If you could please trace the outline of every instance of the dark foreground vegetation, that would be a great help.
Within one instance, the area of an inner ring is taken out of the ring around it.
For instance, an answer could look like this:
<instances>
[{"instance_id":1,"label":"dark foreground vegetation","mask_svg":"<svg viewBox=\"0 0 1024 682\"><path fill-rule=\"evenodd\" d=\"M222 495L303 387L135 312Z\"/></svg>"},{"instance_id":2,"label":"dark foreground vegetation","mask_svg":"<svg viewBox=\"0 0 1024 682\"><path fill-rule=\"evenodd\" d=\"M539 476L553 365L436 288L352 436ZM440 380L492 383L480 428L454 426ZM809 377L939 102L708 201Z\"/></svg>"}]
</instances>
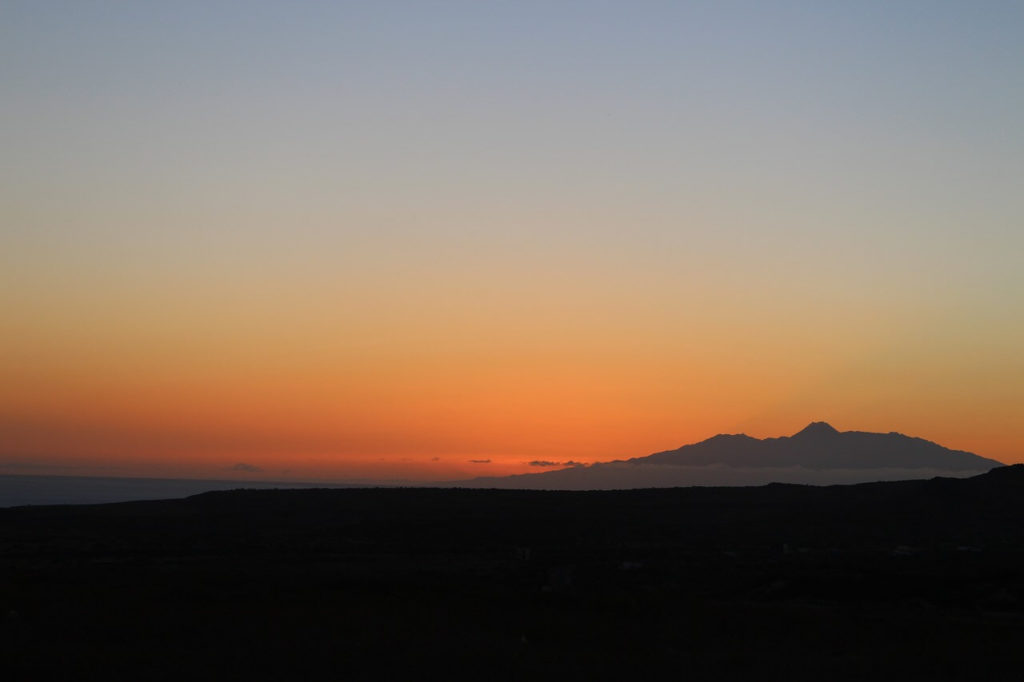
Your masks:
<instances>
[{"instance_id":1,"label":"dark foreground vegetation","mask_svg":"<svg viewBox=\"0 0 1024 682\"><path fill-rule=\"evenodd\" d=\"M599 492L557 492L423 489L231 491L169 501L0 509L0 650L6 679L449 679L732 679L756 680L1021 679L1024 653L1024 465L965 480L941 479L823 488L775 485L758 488L702 488Z\"/></svg>"}]
</instances>

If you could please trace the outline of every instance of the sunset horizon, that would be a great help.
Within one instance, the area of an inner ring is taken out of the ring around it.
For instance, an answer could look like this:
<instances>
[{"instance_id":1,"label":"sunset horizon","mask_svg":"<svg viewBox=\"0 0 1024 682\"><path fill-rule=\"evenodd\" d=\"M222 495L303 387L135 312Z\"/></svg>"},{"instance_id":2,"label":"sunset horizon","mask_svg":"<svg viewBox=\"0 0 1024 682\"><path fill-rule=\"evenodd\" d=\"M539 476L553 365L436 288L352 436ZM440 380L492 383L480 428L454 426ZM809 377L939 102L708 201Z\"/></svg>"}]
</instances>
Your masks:
<instances>
[{"instance_id":1,"label":"sunset horizon","mask_svg":"<svg viewBox=\"0 0 1024 682\"><path fill-rule=\"evenodd\" d=\"M0 653L7 679L18 680L638 680L837 682L1019 679L1024 658L1024 2L833 0L198 1L4 0L0 5Z\"/></svg>"},{"instance_id":2,"label":"sunset horizon","mask_svg":"<svg viewBox=\"0 0 1024 682\"><path fill-rule=\"evenodd\" d=\"M947 446L916 434L889 430L852 429L838 428L823 420L814 420L788 432L760 435L737 431L722 431L672 445L664 445L641 452L625 452L601 459L569 458L560 459L496 457L492 454L469 453L416 459L411 457L364 459L348 460L335 470L321 460L290 460L294 467L282 469L265 468L250 458L202 468L160 468L161 462L148 462L146 467L134 468L115 459L93 458L86 464L40 459L7 460L0 468L0 475L134 478L216 480L259 483L302 483L392 485L413 485L448 484L480 478L504 477L643 459L650 455L697 444L723 436L743 435L759 440L787 439L819 425L839 433L894 434ZM950 450L961 451L984 457L980 452L948 446Z\"/></svg>"},{"instance_id":3,"label":"sunset horizon","mask_svg":"<svg viewBox=\"0 0 1024 682\"><path fill-rule=\"evenodd\" d=\"M897 431L1008 463L1024 462L1024 277L1024 219L1020 8L993 5L729 3L434 5L285 4L260 1L245 10L219 2L129 7L87 3L9 3L0 12L3 168L0 181L0 473L324 481L379 480L435 481L536 472L535 462L604 462L647 454L729 432L774 438L821 419L842 430Z\"/></svg>"}]
</instances>

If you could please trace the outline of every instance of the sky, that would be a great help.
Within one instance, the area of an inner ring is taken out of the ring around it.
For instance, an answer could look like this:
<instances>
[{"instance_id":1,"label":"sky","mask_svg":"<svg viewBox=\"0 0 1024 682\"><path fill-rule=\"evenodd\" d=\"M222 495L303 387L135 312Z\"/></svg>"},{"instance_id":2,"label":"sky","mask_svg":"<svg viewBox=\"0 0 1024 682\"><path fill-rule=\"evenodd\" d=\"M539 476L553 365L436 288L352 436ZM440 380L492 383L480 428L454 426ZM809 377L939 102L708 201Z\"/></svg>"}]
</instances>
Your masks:
<instances>
[{"instance_id":1,"label":"sky","mask_svg":"<svg viewBox=\"0 0 1024 682\"><path fill-rule=\"evenodd\" d=\"M274 2L8 2L0 13L0 472L328 480L377 479L439 480L544 470L554 463L608 461L672 448L722 433L780 436L822 419L842 430L897 431L1007 462L1024 462L1024 7L1014 2Z\"/></svg>"}]
</instances>

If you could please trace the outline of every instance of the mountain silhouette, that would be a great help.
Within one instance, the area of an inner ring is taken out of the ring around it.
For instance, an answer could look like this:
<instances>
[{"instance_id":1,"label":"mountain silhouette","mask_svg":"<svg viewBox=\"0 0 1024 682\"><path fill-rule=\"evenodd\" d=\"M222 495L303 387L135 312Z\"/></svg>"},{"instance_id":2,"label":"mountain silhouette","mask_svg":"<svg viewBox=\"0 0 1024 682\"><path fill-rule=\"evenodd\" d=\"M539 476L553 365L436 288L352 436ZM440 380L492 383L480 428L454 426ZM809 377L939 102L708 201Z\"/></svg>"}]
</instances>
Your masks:
<instances>
[{"instance_id":1,"label":"mountain silhouette","mask_svg":"<svg viewBox=\"0 0 1024 682\"><path fill-rule=\"evenodd\" d=\"M961 477L976 475L1004 464L966 451L949 449L930 441L897 433L841 432L825 422L813 422L792 436L760 439L743 434L720 434L700 442L640 457L540 473L505 477L480 478L460 483L480 487L559 489L600 489L685 486L689 485L744 486L781 482L824 485L927 478L938 476Z\"/></svg>"},{"instance_id":2,"label":"mountain silhouette","mask_svg":"<svg viewBox=\"0 0 1024 682\"><path fill-rule=\"evenodd\" d=\"M949 449L929 441L893 432L887 434L855 431L840 432L825 422L813 422L793 436L759 439L744 435L719 435L698 443L628 461L641 461L652 464L705 465L717 464L748 467L785 467L798 466L813 469L933 468L954 471L980 471L1003 465L1003 463L967 452Z\"/></svg>"}]
</instances>

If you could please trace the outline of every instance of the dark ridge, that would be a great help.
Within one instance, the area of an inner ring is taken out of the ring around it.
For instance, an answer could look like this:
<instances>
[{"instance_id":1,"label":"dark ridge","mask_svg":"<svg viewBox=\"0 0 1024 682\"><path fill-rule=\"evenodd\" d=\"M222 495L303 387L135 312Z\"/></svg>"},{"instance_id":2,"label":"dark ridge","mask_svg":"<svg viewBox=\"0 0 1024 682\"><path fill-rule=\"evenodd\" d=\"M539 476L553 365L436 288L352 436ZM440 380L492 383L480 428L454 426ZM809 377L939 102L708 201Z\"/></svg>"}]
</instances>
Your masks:
<instances>
[{"instance_id":1,"label":"dark ridge","mask_svg":"<svg viewBox=\"0 0 1024 682\"><path fill-rule=\"evenodd\" d=\"M300 544L301 536L332 530L324 540L342 550L355 537L372 544L390 537L410 546L435 543L438 535L411 533L410 528L443 528L448 544L471 547L480 542L514 542L518 536L555 537L565 533L604 538L611 543L663 542L679 533L716 538L716 542L767 547L788 537L795 540L853 546L861 543L930 538L953 542L969 542L1006 536L1024 540L1024 524L1000 515L1012 507L1024 511L1024 465L1012 465L967 479L941 478L824 487L782 484L743 488L657 488L611 491L555 491L419 488L237 490L209 492L182 499L94 505L35 506L0 509L0 540L11 541L16 537L32 546L46 545L47 538L21 534L36 524L58 523L64 529L78 528L83 538L92 533L123 532L119 541L179 551L223 533L230 546L262 543L277 533L296 533L287 542Z\"/></svg>"},{"instance_id":2,"label":"dark ridge","mask_svg":"<svg viewBox=\"0 0 1024 682\"><path fill-rule=\"evenodd\" d=\"M573 492L421 488L244 490L205 493L184 499L111 504L0 509L0 652L8 679L235 679L432 679L451 675L499 680L658 679L675 675L698 680L1007 679L1001 672L1024 664L1024 466L1017 465L967 479L941 478L827 487L776 484L753 488L688 488Z\"/></svg>"}]
</instances>

